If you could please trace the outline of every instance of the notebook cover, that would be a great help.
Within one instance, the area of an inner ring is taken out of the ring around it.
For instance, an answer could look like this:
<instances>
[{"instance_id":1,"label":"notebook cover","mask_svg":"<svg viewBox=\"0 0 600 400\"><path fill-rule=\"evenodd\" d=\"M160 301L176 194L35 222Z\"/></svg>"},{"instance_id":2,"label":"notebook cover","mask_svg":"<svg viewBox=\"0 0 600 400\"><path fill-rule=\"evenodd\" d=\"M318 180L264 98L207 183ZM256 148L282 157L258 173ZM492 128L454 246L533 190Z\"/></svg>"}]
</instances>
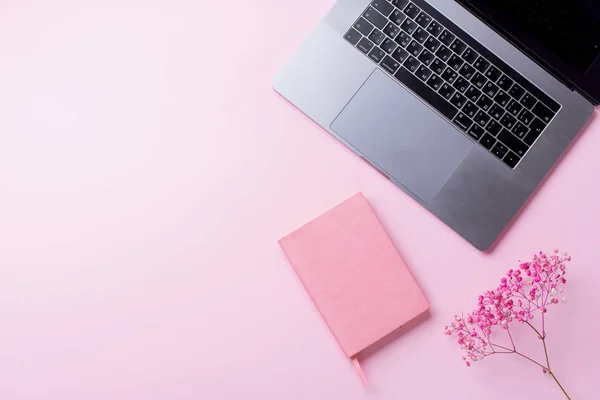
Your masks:
<instances>
[{"instance_id":1,"label":"notebook cover","mask_svg":"<svg viewBox=\"0 0 600 400\"><path fill-rule=\"evenodd\" d=\"M429 304L364 196L359 193L279 241L280 245L301 281L347 357L353 356L428 309Z\"/></svg>"}]
</instances>

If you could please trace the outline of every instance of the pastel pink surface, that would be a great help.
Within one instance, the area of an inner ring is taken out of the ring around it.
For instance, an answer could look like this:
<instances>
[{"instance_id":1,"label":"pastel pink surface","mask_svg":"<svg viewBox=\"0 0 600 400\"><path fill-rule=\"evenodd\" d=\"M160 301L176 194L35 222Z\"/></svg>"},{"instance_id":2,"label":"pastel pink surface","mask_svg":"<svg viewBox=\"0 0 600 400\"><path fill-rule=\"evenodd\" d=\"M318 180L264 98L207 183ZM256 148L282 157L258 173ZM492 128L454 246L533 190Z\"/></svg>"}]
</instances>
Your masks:
<instances>
[{"instance_id":1,"label":"pastel pink surface","mask_svg":"<svg viewBox=\"0 0 600 400\"><path fill-rule=\"evenodd\" d=\"M506 270L539 249L561 248L574 255L565 294L569 301L548 311L549 353L556 372L574 399L597 399L600 320L592 314L600 301L598 255L600 148L600 123L597 118L589 125L490 254L477 251L274 92L270 81L332 4L332 0L277 1L105 0L0 0L0 399L5 400L307 400L487 399L563 399L550 377L523 360L504 354L468 369L462 366L458 345L441 333L453 314L473 308L481 291L493 287ZM276 240L358 191L364 193L429 301L431 317L360 361L372 385L365 389L344 357L280 250ZM514 332L518 347L532 345L531 356L544 357L539 345L525 329Z\"/></svg>"},{"instance_id":2,"label":"pastel pink surface","mask_svg":"<svg viewBox=\"0 0 600 400\"><path fill-rule=\"evenodd\" d=\"M314 303L342 348L347 357L352 357L385 336L428 309L428 303L364 196L357 194L278 241Z\"/></svg>"}]
</instances>

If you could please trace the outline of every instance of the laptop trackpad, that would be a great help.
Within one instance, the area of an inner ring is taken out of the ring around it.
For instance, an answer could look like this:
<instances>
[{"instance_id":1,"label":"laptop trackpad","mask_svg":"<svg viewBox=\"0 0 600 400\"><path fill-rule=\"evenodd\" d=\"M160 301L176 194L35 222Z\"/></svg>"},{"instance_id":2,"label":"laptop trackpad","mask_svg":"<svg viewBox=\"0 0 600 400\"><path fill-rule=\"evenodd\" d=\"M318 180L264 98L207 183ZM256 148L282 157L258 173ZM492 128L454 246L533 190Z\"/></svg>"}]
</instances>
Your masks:
<instances>
[{"instance_id":1,"label":"laptop trackpad","mask_svg":"<svg viewBox=\"0 0 600 400\"><path fill-rule=\"evenodd\" d=\"M473 143L411 94L378 69L368 79L336 119L331 126L333 130L356 148L371 161L427 204L431 201L473 147Z\"/></svg>"}]
</instances>

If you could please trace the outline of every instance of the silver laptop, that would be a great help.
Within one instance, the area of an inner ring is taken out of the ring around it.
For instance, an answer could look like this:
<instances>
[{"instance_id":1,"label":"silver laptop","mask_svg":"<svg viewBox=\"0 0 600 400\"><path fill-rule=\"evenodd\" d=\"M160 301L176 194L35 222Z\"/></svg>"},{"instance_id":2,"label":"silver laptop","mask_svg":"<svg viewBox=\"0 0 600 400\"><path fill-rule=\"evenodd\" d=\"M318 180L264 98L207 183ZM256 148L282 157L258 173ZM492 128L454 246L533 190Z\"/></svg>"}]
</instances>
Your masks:
<instances>
[{"instance_id":1,"label":"silver laptop","mask_svg":"<svg viewBox=\"0 0 600 400\"><path fill-rule=\"evenodd\" d=\"M589 119L600 96L600 9L594 0L463 0L459 3L447 0L339 0L275 79L273 88L478 249L485 250L492 245Z\"/></svg>"}]
</instances>

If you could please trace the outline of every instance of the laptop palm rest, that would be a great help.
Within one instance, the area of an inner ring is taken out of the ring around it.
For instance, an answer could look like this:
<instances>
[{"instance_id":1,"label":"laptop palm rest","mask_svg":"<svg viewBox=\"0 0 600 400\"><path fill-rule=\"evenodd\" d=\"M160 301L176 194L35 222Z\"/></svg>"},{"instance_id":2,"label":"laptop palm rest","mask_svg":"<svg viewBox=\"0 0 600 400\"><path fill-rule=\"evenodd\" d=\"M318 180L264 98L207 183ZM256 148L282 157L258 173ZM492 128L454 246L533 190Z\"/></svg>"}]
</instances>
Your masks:
<instances>
[{"instance_id":1,"label":"laptop palm rest","mask_svg":"<svg viewBox=\"0 0 600 400\"><path fill-rule=\"evenodd\" d=\"M437 193L474 146L473 143L409 92L379 70L375 70L338 116L331 126L332 130L353 146L386 174L393 178L425 203L431 202Z\"/></svg>"}]
</instances>

